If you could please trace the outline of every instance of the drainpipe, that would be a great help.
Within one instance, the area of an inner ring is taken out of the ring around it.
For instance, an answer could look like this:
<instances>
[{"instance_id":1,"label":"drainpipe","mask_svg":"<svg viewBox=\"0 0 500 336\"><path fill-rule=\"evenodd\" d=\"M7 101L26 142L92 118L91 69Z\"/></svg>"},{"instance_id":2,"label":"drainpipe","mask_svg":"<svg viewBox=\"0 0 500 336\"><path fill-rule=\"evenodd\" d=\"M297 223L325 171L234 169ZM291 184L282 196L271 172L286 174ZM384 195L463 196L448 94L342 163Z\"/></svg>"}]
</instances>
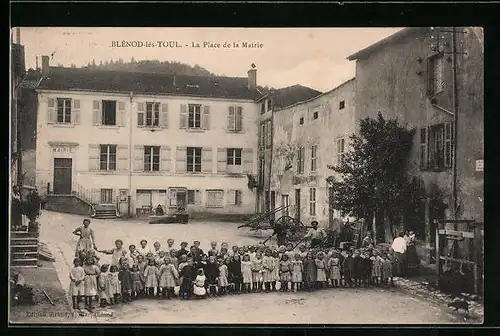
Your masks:
<instances>
[{"instance_id":1,"label":"drainpipe","mask_svg":"<svg viewBox=\"0 0 500 336\"><path fill-rule=\"evenodd\" d=\"M265 206L270 208L265 210L270 211L274 210L275 209L270 209L271 199L271 180L272 176L273 158L273 140L274 136L273 132L274 128L274 104L273 93L271 93L271 105L272 109L271 110L270 141L271 141L270 148L269 172L268 175L268 191L269 195L268 200L268 204Z\"/></svg>"},{"instance_id":2,"label":"drainpipe","mask_svg":"<svg viewBox=\"0 0 500 336\"><path fill-rule=\"evenodd\" d=\"M454 218L456 221L457 217L458 198L457 191L457 148L458 143L457 139L458 119L458 109L457 86L457 71L456 48L456 29L454 26L452 29L452 75L452 87L453 93L452 97L453 101L454 121L453 134L454 138L453 157L452 165L453 171L453 204Z\"/></svg>"},{"instance_id":3,"label":"drainpipe","mask_svg":"<svg viewBox=\"0 0 500 336\"><path fill-rule=\"evenodd\" d=\"M131 207L132 179L133 157L132 139L133 119L133 111L132 107L133 97L133 92L130 92L129 95L130 99L129 116L129 139L128 143L129 149L129 161L128 184L128 198L127 196L128 204L128 215L131 216Z\"/></svg>"}]
</instances>

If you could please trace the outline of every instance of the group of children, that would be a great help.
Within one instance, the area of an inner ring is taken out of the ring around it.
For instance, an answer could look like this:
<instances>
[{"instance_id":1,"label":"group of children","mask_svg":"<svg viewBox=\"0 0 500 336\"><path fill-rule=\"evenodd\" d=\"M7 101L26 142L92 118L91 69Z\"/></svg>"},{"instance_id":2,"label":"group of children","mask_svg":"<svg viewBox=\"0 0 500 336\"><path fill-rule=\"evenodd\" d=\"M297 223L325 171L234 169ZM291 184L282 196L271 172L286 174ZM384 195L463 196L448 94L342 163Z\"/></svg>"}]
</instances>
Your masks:
<instances>
[{"instance_id":1,"label":"group of children","mask_svg":"<svg viewBox=\"0 0 500 336\"><path fill-rule=\"evenodd\" d=\"M131 244L127 252L121 240L116 240L114 249L108 250L93 249L77 251L78 256L70 273L73 308L78 310L81 297L85 297L85 305L88 310L92 311L94 299L99 298L101 307L144 297L166 299L170 299L177 295L184 299L255 292L290 291L310 291L332 287L353 287L392 284L393 265L390 253L382 253L371 246L358 250L353 248L331 249L307 249L306 244L301 244L296 251L292 243L280 247L260 245L256 246L233 246L230 250L227 243L222 243L219 250L217 242L211 242L211 248L205 253L200 247L200 241L194 241L192 246L187 251L188 242L182 242L179 249L174 249L174 239L168 239L166 247L162 249L161 243L155 242L151 249L146 240L141 240L139 248ZM100 259L95 252L112 255L111 264L100 264ZM173 290L179 287L178 294Z\"/></svg>"}]
</instances>

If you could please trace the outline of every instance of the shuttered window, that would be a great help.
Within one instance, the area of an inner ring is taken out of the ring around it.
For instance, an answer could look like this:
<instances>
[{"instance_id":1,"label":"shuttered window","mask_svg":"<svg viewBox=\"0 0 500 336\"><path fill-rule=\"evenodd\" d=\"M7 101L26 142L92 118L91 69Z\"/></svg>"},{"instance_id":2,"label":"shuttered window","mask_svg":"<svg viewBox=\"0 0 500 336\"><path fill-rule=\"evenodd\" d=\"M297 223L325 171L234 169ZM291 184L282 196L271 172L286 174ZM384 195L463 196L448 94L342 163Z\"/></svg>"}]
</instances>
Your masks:
<instances>
[{"instance_id":1,"label":"shuttered window","mask_svg":"<svg viewBox=\"0 0 500 336\"><path fill-rule=\"evenodd\" d=\"M240 148L228 148L227 151L227 165L241 165L242 163L242 149Z\"/></svg>"},{"instance_id":2,"label":"shuttered window","mask_svg":"<svg viewBox=\"0 0 500 336\"><path fill-rule=\"evenodd\" d=\"M309 203L310 209L309 207L310 216L316 216L316 188L310 188L309 193L310 191L310 196Z\"/></svg>"},{"instance_id":3,"label":"shuttered window","mask_svg":"<svg viewBox=\"0 0 500 336\"><path fill-rule=\"evenodd\" d=\"M343 138L339 138L341 139L337 139L337 166L340 167L345 154L345 139Z\"/></svg>"},{"instance_id":4,"label":"shuttered window","mask_svg":"<svg viewBox=\"0 0 500 336\"><path fill-rule=\"evenodd\" d=\"M206 193L207 193L207 197L206 206L209 207L223 207L224 191L222 190L207 190Z\"/></svg>"},{"instance_id":5,"label":"shuttered window","mask_svg":"<svg viewBox=\"0 0 500 336\"><path fill-rule=\"evenodd\" d=\"M116 101L108 100L104 100L103 99L102 104L101 125L113 126L117 125L117 103Z\"/></svg>"},{"instance_id":6,"label":"shuttered window","mask_svg":"<svg viewBox=\"0 0 500 336\"><path fill-rule=\"evenodd\" d=\"M100 170L107 171L112 171L116 170L117 156L117 145L100 145Z\"/></svg>"},{"instance_id":7,"label":"shuttered window","mask_svg":"<svg viewBox=\"0 0 500 336\"><path fill-rule=\"evenodd\" d=\"M159 171L160 169L160 146L144 146L144 171Z\"/></svg>"},{"instance_id":8,"label":"shuttered window","mask_svg":"<svg viewBox=\"0 0 500 336\"><path fill-rule=\"evenodd\" d=\"M304 147L300 147L297 151L297 170L298 174L300 174L304 173L304 165L305 153L305 149Z\"/></svg>"},{"instance_id":9,"label":"shuttered window","mask_svg":"<svg viewBox=\"0 0 500 336\"><path fill-rule=\"evenodd\" d=\"M243 130L242 124L243 122L243 108L240 106L229 106L228 110L227 129L230 131L238 132Z\"/></svg>"},{"instance_id":10,"label":"shuttered window","mask_svg":"<svg viewBox=\"0 0 500 336\"><path fill-rule=\"evenodd\" d=\"M145 122L144 126L159 126L160 116L160 103L148 102L146 103Z\"/></svg>"},{"instance_id":11,"label":"shuttered window","mask_svg":"<svg viewBox=\"0 0 500 336\"><path fill-rule=\"evenodd\" d=\"M313 145L312 147L311 145L311 172L312 172L316 171L317 167L317 145Z\"/></svg>"},{"instance_id":12,"label":"shuttered window","mask_svg":"<svg viewBox=\"0 0 500 336\"><path fill-rule=\"evenodd\" d=\"M201 172L201 168L202 164L201 162L202 156L202 148L200 147L187 147L186 155L187 163L187 172Z\"/></svg>"},{"instance_id":13,"label":"shuttered window","mask_svg":"<svg viewBox=\"0 0 500 336\"><path fill-rule=\"evenodd\" d=\"M197 104L189 104L188 107L188 127L191 128L201 128L201 105Z\"/></svg>"},{"instance_id":14,"label":"shuttered window","mask_svg":"<svg viewBox=\"0 0 500 336\"><path fill-rule=\"evenodd\" d=\"M453 158L454 136L454 123L443 123L435 125L429 127L427 131L428 151L428 168L433 169L438 169L451 168L453 164L454 156Z\"/></svg>"},{"instance_id":15,"label":"shuttered window","mask_svg":"<svg viewBox=\"0 0 500 336\"><path fill-rule=\"evenodd\" d=\"M445 89L444 74L444 59L443 54L437 54L432 56L428 60L428 93L432 96L444 90Z\"/></svg>"},{"instance_id":16,"label":"shuttered window","mask_svg":"<svg viewBox=\"0 0 500 336\"><path fill-rule=\"evenodd\" d=\"M57 98L57 123L71 123L71 116L72 100L69 98Z\"/></svg>"}]
</instances>

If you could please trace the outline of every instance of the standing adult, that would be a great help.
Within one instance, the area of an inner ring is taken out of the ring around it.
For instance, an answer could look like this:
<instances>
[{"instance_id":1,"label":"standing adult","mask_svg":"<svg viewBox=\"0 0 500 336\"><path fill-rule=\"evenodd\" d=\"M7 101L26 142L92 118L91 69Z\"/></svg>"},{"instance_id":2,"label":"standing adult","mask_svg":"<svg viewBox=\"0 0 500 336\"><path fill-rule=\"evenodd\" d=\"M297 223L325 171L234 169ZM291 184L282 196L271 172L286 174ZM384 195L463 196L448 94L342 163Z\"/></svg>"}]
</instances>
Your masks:
<instances>
[{"instance_id":1,"label":"standing adult","mask_svg":"<svg viewBox=\"0 0 500 336\"><path fill-rule=\"evenodd\" d=\"M18 228L22 226L22 217L21 198L18 186L14 186L12 192L11 214L11 227L15 230L20 229Z\"/></svg>"},{"instance_id":2,"label":"standing adult","mask_svg":"<svg viewBox=\"0 0 500 336\"><path fill-rule=\"evenodd\" d=\"M400 232L398 236L394 240L391 247L394 253L394 259L396 271L396 276L404 276L406 272L405 267L405 254L407 249L407 245L406 241L404 237L405 236L404 232Z\"/></svg>"},{"instance_id":3,"label":"standing adult","mask_svg":"<svg viewBox=\"0 0 500 336\"><path fill-rule=\"evenodd\" d=\"M86 252L93 250L97 250L95 243L94 233L93 229L89 227L90 225L90 219L83 219L83 226L79 227L72 233L80 237L77 244L75 256L78 257L80 251Z\"/></svg>"},{"instance_id":4,"label":"standing adult","mask_svg":"<svg viewBox=\"0 0 500 336\"><path fill-rule=\"evenodd\" d=\"M420 259L417 252L416 245L416 236L414 232L410 230L407 243L407 252L406 250L407 257L406 259L408 263L407 264L409 269L413 269L418 267L420 264Z\"/></svg>"},{"instance_id":5,"label":"standing adult","mask_svg":"<svg viewBox=\"0 0 500 336\"><path fill-rule=\"evenodd\" d=\"M318 228L319 223L316 221L312 221L311 223L312 229L311 227L305 237L305 239L311 239L311 243L310 248L320 247L323 240L325 239L326 235L325 231L321 228Z\"/></svg>"}]
</instances>

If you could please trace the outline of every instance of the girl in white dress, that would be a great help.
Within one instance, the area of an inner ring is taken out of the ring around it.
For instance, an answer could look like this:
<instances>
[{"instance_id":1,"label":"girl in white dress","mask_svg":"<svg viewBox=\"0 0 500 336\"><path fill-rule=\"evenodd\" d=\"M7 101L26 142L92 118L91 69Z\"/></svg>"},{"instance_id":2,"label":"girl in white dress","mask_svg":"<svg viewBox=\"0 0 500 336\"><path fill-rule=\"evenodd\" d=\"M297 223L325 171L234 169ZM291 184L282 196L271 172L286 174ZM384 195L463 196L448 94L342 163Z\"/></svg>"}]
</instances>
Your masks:
<instances>
[{"instance_id":1,"label":"girl in white dress","mask_svg":"<svg viewBox=\"0 0 500 336\"><path fill-rule=\"evenodd\" d=\"M243 279L243 293L249 293L251 289L252 277L252 263L250 259L250 255L246 253L243 257L243 261L241 263L241 268Z\"/></svg>"},{"instance_id":2,"label":"girl in white dress","mask_svg":"<svg viewBox=\"0 0 500 336\"><path fill-rule=\"evenodd\" d=\"M229 285L228 280L228 270L227 266L224 261L225 260L220 259L219 264L219 272L217 280L218 280L219 294L220 295L225 295L226 293L227 286Z\"/></svg>"},{"instance_id":3,"label":"girl in white dress","mask_svg":"<svg viewBox=\"0 0 500 336\"><path fill-rule=\"evenodd\" d=\"M200 268L197 272L197 276L195 279L194 283L193 294L197 297L201 298L205 297L206 293L206 287L205 289L206 281L206 277L205 277L203 269Z\"/></svg>"}]
</instances>

